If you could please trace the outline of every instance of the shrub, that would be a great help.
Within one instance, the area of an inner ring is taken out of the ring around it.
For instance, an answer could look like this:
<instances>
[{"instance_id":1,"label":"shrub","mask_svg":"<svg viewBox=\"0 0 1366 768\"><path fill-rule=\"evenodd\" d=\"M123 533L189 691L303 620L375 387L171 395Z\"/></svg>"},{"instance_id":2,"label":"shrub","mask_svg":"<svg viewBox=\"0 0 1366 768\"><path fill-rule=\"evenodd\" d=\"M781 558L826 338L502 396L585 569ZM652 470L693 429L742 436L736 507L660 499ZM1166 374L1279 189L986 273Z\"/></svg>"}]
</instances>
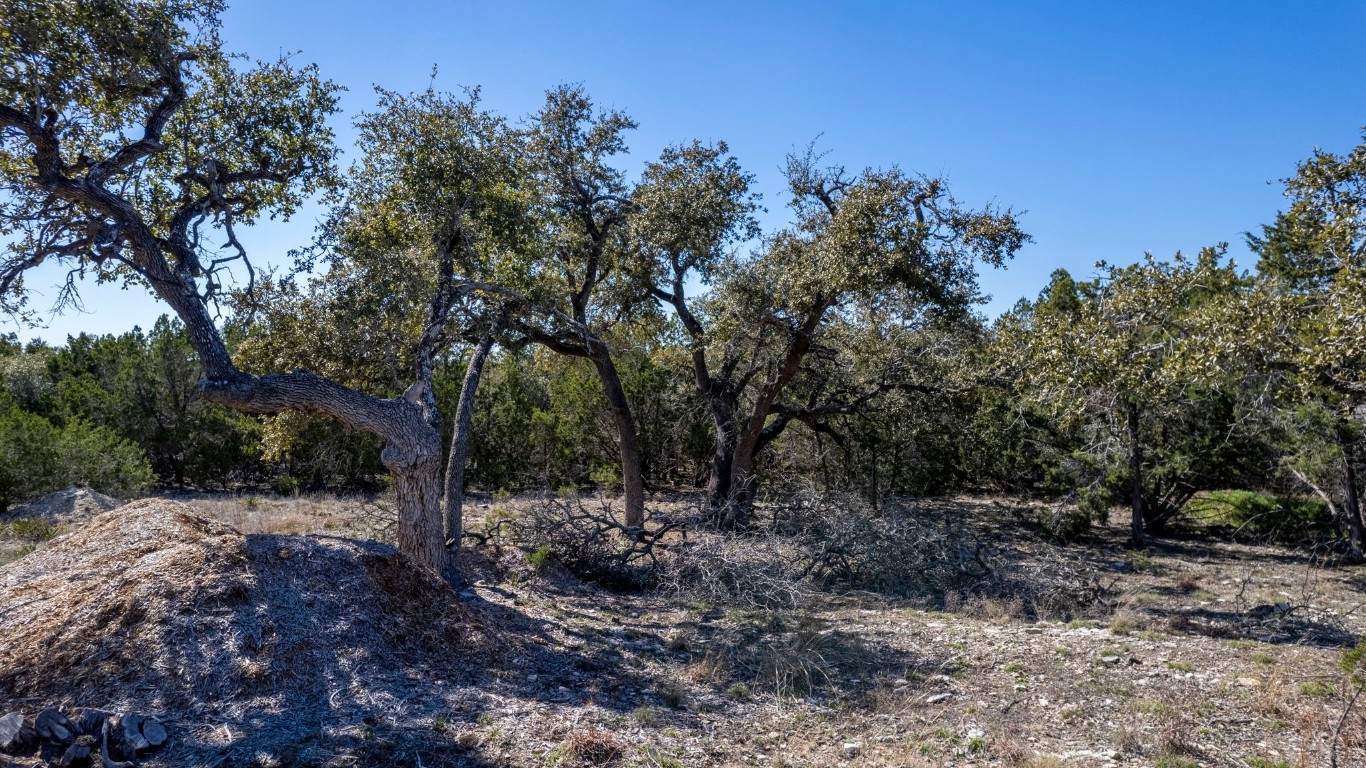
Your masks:
<instances>
[{"instance_id":1,"label":"shrub","mask_svg":"<svg viewBox=\"0 0 1366 768\"><path fill-rule=\"evenodd\" d=\"M1187 508L1191 516L1207 524L1231 527L1238 533L1281 541L1304 541L1332 529L1332 518L1325 505L1317 501L1281 496L1269 496L1246 490L1227 490L1201 494L1188 503Z\"/></svg>"},{"instance_id":2,"label":"shrub","mask_svg":"<svg viewBox=\"0 0 1366 768\"><path fill-rule=\"evenodd\" d=\"M52 489L54 482L55 447L57 439L57 430L43 417L21 411L7 396L0 394L0 512L6 511L10 505Z\"/></svg>"},{"instance_id":3,"label":"shrub","mask_svg":"<svg viewBox=\"0 0 1366 768\"><path fill-rule=\"evenodd\" d=\"M1094 512L1081 504L1075 505L1063 503L1041 509L1037 517L1037 523L1046 535L1060 542L1069 543L1076 541L1090 532Z\"/></svg>"},{"instance_id":4,"label":"shrub","mask_svg":"<svg viewBox=\"0 0 1366 768\"><path fill-rule=\"evenodd\" d=\"M59 486L78 485L123 498L132 498L144 494L154 483L155 475L144 453L139 447L106 428L78 419L73 419L58 433L54 448Z\"/></svg>"},{"instance_id":5,"label":"shrub","mask_svg":"<svg viewBox=\"0 0 1366 768\"><path fill-rule=\"evenodd\" d=\"M668 521L648 525L643 529L629 528L617 518L610 501L584 503L580 498L547 497L528 507L521 516L507 520L508 533L503 534L503 523L496 524L485 539L510 538L510 542L528 553L528 563L541 570L553 559L576 576L613 588L636 589L654 585L659 568L657 547L661 538L678 526Z\"/></svg>"}]
</instances>

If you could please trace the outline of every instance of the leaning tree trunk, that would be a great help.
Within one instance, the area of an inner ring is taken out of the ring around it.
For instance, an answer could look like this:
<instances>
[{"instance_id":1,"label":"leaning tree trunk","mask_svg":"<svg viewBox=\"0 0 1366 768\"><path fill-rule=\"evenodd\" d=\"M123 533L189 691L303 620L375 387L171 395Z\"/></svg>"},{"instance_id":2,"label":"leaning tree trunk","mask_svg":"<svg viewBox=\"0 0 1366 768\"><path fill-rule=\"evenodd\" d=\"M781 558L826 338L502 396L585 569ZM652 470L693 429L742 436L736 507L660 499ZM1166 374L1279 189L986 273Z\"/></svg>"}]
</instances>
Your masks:
<instances>
[{"instance_id":1,"label":"leaning tree trunk","mask_svg":"<svg viewBox=\"0 0 1366 768\"><path fill-rule=\"evenodd\" d=\"M603 386L617 431L623 483L626 526L633 528L644 528L644 491L642 462L638 441L636 425L619 375L610 355L604 347L591 357Z\"/></svg>"},{"instance_id":2,"label":"leaning tree trunk","mask_svg":"<svg viewBox=\"0 0 1366 768\"><path fill-rule=\"evenodd\" d=\"M448 567L457 565L463 532L463 491L465 467L469 452L475 396L482 374L483 367L493 345L493 337L485 336L479 341L472 354L463 380L454 420L453 432L445 478L444 500L445 518L445 543L449 554Z\"/></svg>"},{"instance_id":3,"label":"leaning tree trunk","mask_svg":"<svg viewBox=\"0 0 1366 768\"><path fill-rule=\"evenodd\" d=\"M1130 468L1132 477L1131 494L1131 536L1134 544L1140 546L1144 544L1145 534L1143 511L1142 472L1143 453L1140 437L1138 408L1132 404L1127 407L1127 433L1129 444Z\"/></svg>"}]
</instances>

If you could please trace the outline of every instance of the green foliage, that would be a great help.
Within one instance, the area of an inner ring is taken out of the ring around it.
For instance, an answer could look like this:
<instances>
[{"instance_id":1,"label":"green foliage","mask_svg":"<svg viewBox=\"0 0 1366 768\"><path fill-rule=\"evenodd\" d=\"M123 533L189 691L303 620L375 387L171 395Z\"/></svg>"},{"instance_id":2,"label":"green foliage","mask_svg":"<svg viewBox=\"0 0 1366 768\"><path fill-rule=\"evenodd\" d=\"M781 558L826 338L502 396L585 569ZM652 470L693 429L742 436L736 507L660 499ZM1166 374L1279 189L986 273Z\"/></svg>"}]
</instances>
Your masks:
<instances>
[{"instance_id":1,"label":"green foliage","mask_svg":"<svg viewBox=\"0 0 1366 768\"><path fill-rule=\"evenodd\" d=\"M1291 542L1305 540L1331 529L1332 516L1321 501L1282 496L1270 496L1246 490L1228 490L1202 493L1187 504L1188 513L1194 518L1207 524L1224 525L1248 534Z\"/></svg>"},{"instance_id":2,"label":"green foliage","mask_svg":"<svg viewBox=\"0 0 1366 768\"><path fill-rule=\"evenodd\" d=\"M1165 528L1195 491L1241 481L1256 471L1262 450L1253 434L1239 430L1248 422L1241 393L1244 346L1224 322L1245 291L1247 281L1218 249L1205 249L1194 261L1179 254L1169 263L1151 258L1125 268L1101 264L1101 277L1079 285L1065 271L1057 271L1037 302L1023 302L998 322L993 353L998 375L1011 382L1025 403L1055 419L1054 434L1071 436L1070 455L1060 463L1075 485L1106 493L1105 506L1131 495L1130 487L1139 482L1143 526L1155 531Z\"/></svg>"},{"instance_id":3,"label":"green foliage","mask_svg":"<svg viewBox=\"0 0 1366 768\"><path fill-rule=\"evenodd\" d=\"M119 336L77 336L51 354L48 368L54 391L51 414L56 421L84 419L112 430L138 444L147 455L161 484L221 485L254 473L259 429L255 420L203 401L198 392L199 364L181 325L162 316L148 334L137 329Z\"/></svg>"},{"instance_id":4,"label":"green foliage","mask_svg":"<svg viewBox=\"0 0 1366 768\"><path fill-rule=\"evenodd\" d=\"M6 396L0 396L0 511L6 510L10 505L52 489L56 479L54 471L56 459L56 429L43 417L22 411Z\"/></svg>"},{"instance_id":5,"label":"green foliage","mask_svg":"<svg viewBox=\"0 0 1366 768\"><path fill-rule=\"evenodd\" d=\"M76 418L68 422L58 433L54 446L59 484L84 486L122 498L134 498L146 492L153 484L155 476L141 449L109 429Z\"/></svg>"},{"instance_id":6,"label":"green foliage","mask_svg":"<svg viewBox=\"0 0 1366 768\"><path fill-rule=\"evenodd\" d=\"M1042 530L1053 539L1063 542L1074 542L1090 532L1094 515L1089 506L1083 505L1058 504L1041 508L1036 521Z\"/></svg>"},{"instance_id":7,"label":"green foliage","mask_svg":"<svg viewBox=\"0 0 1366 768\"><path fill-rule=\"evenodd\" d=\"M17 502L70 485L79 485L124 498L139 496L151 487L155 477L142 451L135 445L110 430L79 419L70 420L64 427L58 428L41 416L23 411L7 398L0 398L0 512Z\"/></svg>"},{"instance_id":8,"label":"green foliage","mask_svg":"<svg viewBox=\"0 0 1366 768\"><path fill-rule=\"evenodd\" d=\"M543 570L550 562L553 556L553 552L549 545L543 545L538 548L526 554L527 563L538 571Z\"/></svg>"},{"instance_id":9,"label":"green foliage","mask_svg":"<svg viewBox=\"0 0 1366 768\"><path fill-rule=\"evenodd\" d=\"M21 1L7 4L0 45L0 100L6 129L0 147L0 174L6 194L0 197L0 228L10 252L0 262L0 305L31 317L21 273L43 258L55 260L101 282L146 283L149 271L180 268L212 297L222 285L213 276L226 262L200 258L200 238L220 237L239 249L233 226L251 224L263 216L289 217L310 194L335 185L333 133L326 120L336 107L338 86L320 78L314 66L295 67L288 58L253 63L224 51L218 35L223 4L215 0L152 0L130 4L87 0L60 3ZM143 236L121 229L129 220L113 221L109 208L82 195L66 195L61 205L51 194L75 189L55 180L70 175L123 197L147 232ZM58 304L71 302L75 295L63 291Z\"/></svg>"},{"instance_id":10,"label":"green foliage","mask_svg":"<svg viewBox=\"0 0 1366 768\"><path fill-rule=\"evenodd\" d=\"M44 520L32 518L19 518L5 524L8 535L15 538L33 542L41 542L46 541L56 536L58 530Z\"/></svg>"}]
</instances>

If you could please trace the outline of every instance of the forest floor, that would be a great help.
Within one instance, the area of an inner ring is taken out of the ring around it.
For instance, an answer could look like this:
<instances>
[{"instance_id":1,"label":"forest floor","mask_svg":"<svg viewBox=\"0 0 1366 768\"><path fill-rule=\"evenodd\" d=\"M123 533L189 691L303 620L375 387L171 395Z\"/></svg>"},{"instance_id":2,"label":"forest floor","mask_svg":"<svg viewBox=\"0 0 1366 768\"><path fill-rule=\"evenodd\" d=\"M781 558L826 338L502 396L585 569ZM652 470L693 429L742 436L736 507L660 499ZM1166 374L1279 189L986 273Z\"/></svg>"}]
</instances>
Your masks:
<instances>
[{"instance_id":1,"label":"forest floor","mask_svg":"<svg viewBox=\"0 0 1366 768\"><path fill-rule=\"evenodd\" d=\"M215 591L241 601L289 601L301 614L273 616L255 660L232 648L202 664L234 665L243 680L207 691L188 686L177 710L159 712L171 726L172 745L146 765L658 766L1155 766L1159 768L1328 766L1334 742L1339 766L1366 765L1366 705L1343 715L1354 689L1339 668L1343 654L1366 630L1366 568L1323 566L1288 548L1222 542L1193 535L1159 541L1147 551L1127 550L1119 521L1066 552L1088 561L1107 597L1083 617L1030 616L1018 599L951 599L936 605L866 593L818 593L796 607L769 610L600 589L519 551L475 552L469 558L470 583L449 604L463 637L421 641L366 629L395 647L381 652L357 626L394 622L411 635L444 626L438 586L407 583L376 606L360 580L365 574L388 591L383 546L350 540L384 537L387 523L373 505L346 497L194 496L178 497L189 511L236 527L211 529L212 550L240 541L251 580ZM70 566L76 552L122 536L118 510L99 518L99 536L62 535L0 570L0 711L47 703L170 708L171 696L105 691L106 701L88 701L94 690L24 666L23 606L33 599L45 547L57 552L43 569ZM998 499L964 498L932 502L1023 562L1059 549L1033 533L1031 508ZM287 666L314 664L287 657L272 633L310 621L330 656L315 679L294 681ZM265 621L261 604L250 613L225 601L220 624L194 626L199 634ZM190 572L243 567L202 547ZM366 614L329 637L326 617ZM471 504L471 528L501 505ZM294 716L298 729L269 725ZM53 643L33 634L34 648ZM132 542L129 557L146 557Z\"/></svg>"}]
</instances>

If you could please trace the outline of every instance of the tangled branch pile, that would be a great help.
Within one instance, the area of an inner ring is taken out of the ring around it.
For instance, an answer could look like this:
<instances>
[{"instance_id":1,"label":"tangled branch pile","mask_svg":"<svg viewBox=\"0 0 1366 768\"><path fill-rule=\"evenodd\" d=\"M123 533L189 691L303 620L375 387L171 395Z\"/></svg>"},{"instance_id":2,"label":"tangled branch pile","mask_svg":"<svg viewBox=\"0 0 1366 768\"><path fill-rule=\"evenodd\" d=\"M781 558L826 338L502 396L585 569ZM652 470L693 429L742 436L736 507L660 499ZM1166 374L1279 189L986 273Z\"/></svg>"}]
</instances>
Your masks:
<instances>
[{"instance_id":1,"label":"tangled branch pile","mask_svg":"<svg viewBox=\"0 0 1366 768\"><path fill-rule=\"evenodd\" d=\"M706 525L701 515L655 517L642 529L629 529L616 518L609 503L591 508L579 500L547 499L481 536L517 546L537 557L553 557L578 576L615 587L652 587L677 598L752 608L792 608L804 602L817 590L854 589L919 599L933 606L987 599L1014 602L1025 615L1069 616L1085 611L1106 593L1091 564L1053 549L1038 554L987 544L957 519L931 504L889 502L877 510L856 494L793 493L766 508L765 521L740 535L720 534Z\"/></svg>"}]
</instances>

